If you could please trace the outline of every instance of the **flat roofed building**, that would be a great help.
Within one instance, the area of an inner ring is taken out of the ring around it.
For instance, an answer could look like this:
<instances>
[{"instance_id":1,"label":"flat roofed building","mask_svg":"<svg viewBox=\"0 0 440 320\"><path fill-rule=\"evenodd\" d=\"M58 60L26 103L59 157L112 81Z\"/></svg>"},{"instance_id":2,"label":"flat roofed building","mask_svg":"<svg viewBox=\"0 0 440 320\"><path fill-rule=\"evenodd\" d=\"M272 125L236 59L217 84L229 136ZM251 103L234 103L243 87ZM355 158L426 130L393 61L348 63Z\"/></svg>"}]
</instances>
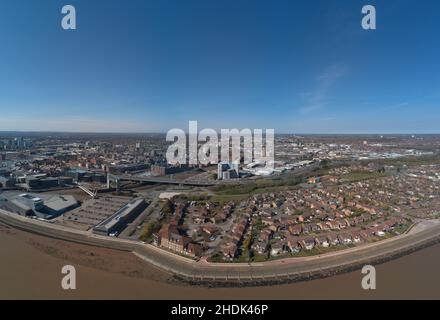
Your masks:
<instances>
[{"instance_id":1,"label":"flat roofed building","mask_svg":"<svg viewBox=\"0 0 440 320\"><path fill-rule=\"evenodd\" d=\"M3 209L25 216L36 216L45 219L50 219L60 215L79 206L78 201L73 196L67 195L40 195L28 193L18 194L15 192L6 192L2 194L4 201L0 204Z\"/></svg>"},{"instance_id":2,"label":"flat roofed building","mask_svg":"<svg viewBox=\"0 0 440 320\"><path fill-rule=\"evenodd\" d=\"M108 218L104 220L97 225L93 228L93 232L100 234L108 235L116 232L120 232L125 226L136 218L147 206L147 204L144 199L138 198L134 199L122 207L116 212Z\"/></svg>"}]
</instances>

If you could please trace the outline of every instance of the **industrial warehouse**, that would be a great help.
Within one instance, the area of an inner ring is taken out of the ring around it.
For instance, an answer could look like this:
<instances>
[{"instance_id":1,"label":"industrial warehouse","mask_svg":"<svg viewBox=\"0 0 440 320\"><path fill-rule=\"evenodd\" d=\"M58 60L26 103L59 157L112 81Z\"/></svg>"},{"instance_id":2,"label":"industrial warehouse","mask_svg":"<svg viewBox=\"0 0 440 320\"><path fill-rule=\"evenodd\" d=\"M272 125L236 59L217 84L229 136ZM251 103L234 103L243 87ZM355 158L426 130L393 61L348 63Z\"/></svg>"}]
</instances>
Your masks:
<instances>
[{"instance_id":1,"label":"industrial warehouse","mask_svg":"<svg viewBox=\"0 0 440 320\"><path fill-rule=\"evenodd\" d=\"M67 227L106 235L118 233L130 222L138 216L148 205L144 199L138 198L133 199L125 197L105 195L100 197L88 199L83 202L81 206L57 218L54 223Z\"/></svg>"},{"instance_id":2,"label":"industrial warehouse","mask_svg":"<svg viewBox=\"0 0 440 320\"><path fill-rule=\"evenodd\" d=\"M21 193L13 191L8 191L0 194L0 208L25 216L33 216L44 219L51 219L56 217L79 206L79 202L72 196L68 195L51 195L27 193Z\"/></svg>"},{"instance_id":3,"label":"industrial warehouse","mask_svg":"<svg viewBox=\"0 0 440 320\"><path fill-rule=\"evenodd\" d=\"M100 234L108 235L117 236L122 229L130 222L134 220L147 206L147 204L144 199L138 198L131 201L118 210L118 211L108 218L97 225L93 228L93 232Z\"/></svg>"},{"instance_id":4,"label":"industrial warehouse","mask_svg":"<svg viewBox=\"0 0 440 320\"><path fill-rule=\"evenodd\" d=\"M25 217L42 219L47 220L54 224L103 235L117 236L124 228L144 211L148 207L148 203L142 198L131 199L126 197L110 196L88 199L81 203L71 195L63 195L39 193L22 193L18 191L5 191L0 193L0 208L17 214Z\"/></svg>"}]
</instances>

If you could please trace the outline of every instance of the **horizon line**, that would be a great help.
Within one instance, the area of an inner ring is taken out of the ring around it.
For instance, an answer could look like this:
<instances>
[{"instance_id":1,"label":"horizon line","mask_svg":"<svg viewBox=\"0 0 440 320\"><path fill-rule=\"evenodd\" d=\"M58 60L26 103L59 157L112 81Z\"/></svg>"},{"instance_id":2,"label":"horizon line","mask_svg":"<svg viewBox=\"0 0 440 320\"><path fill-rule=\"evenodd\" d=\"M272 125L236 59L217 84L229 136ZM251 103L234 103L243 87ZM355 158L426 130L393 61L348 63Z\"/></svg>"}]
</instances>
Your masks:
<instances>
[{"instance_id":1,"label":"horizon line","mask_svg":"<svg viewBox=\"0 0 440 320\"><path fill-rule=\"evenodd\" d=\"M130 131L123 132L113 131L115 132L107 131L95 131L97 132L89 131L68 131L34 130L0 130L0 134L5 133L37 133L44 134L42 133L53 134L165 134L168 132L160 131L150 131L128 132ZM440 135L440 132L428 132L424 133L406 132L399 132L385 133L381 132L347 133L341 132L337 133L319 132L314 133L288 132L279 132L274 135L335 135L393 135ZM218 134L221 135L221 133Z\"/></svg>"}]
</instances>

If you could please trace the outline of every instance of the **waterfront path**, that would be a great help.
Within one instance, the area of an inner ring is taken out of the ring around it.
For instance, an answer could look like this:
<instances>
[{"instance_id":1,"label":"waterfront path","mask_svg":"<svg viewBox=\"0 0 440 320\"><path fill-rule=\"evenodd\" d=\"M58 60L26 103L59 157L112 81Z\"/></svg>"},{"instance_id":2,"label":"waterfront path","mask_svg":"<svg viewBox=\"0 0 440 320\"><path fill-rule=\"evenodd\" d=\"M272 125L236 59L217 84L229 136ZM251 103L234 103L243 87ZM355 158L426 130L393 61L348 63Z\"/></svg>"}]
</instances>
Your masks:
<instances>
[{"instance_id":1,"label":"waterfront path","mask_svg":"<svg viewBox=\"0 0 440 320\"><path fill-rule=\"evenodd\" d=\"M211 263L203 259L196 261L138 241L97 235L82 231L76 230L34 219L26 218L0 209L0 222L19 229L59 239L132 252L145 261L176 276L180 279L196 283L217 285L258 284L281 283L327 276L346 271L360 268L366 264L373 264L386 261L435 243L440 242L440 223L434 222L417 225L409 233L378 242L317 256L284 259L258 263Z\"/></svg>"}]
</instances>

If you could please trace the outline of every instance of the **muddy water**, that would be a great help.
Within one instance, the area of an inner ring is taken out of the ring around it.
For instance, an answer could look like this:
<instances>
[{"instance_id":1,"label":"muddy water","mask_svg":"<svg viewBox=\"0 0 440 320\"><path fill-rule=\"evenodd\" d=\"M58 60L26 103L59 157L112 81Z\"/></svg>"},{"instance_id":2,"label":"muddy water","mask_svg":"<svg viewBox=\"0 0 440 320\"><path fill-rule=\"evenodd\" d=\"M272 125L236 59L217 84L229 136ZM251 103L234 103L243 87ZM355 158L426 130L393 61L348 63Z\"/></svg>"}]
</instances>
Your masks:
<instances>
[{"instance_id":1,"label":"muddy water","mask_svg":"<svg viewBox=\"0 0 440 320\"><path fill-rule=\"evenodd\" d=\"M358 271L329 278L305 282L275 286L246 288L211 288L190 286L175 282L167 274L148 265L138 259L133 254L65 242L47 238L8 228L0 225L0 299L64 299L68 298L97 299L115 298L120 299L277 299L294 299L315 298L319 299L384 298L417 298L440 299L440 245L434 246L393 261L377 266L377 288L374 292L361 290L361 279L363 275ZM77 289L68 291L61 290L61 267L67 264L75 265L77 272Z\"/></svg>"}]
</instances>

